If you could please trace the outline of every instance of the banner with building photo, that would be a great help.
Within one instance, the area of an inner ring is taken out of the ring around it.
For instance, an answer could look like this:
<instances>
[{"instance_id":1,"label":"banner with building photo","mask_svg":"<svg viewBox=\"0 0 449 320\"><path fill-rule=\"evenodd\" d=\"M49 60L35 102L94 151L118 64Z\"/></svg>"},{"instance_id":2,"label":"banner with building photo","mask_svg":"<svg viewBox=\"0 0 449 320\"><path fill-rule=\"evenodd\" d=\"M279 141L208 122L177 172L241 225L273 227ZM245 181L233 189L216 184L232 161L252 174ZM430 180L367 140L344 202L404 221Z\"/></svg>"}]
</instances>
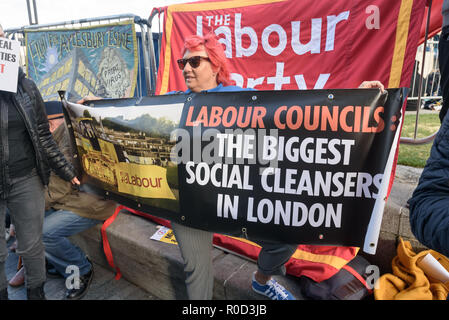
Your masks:
<instances>
[{"instance_id":1,"label":"banner with building photo","mask_svg":"<svg viewBox=\"0 0 449 320\"><path fill-rule=\"evenodd\" d=\"M178 172L177 165L170 161L171 150L175 144L172 135L175 129L179 127L180 120L185 98L177 96L163 96L159 97L145 97L137 102L136 98L120 99L110 99L93 101L87 106L69 102L63 99L66 121L71 123L70 129L84 174L85 183L92 187L91 191L112 196L118 194L120 202L131 207L154 208L163 212L174 213L179 213L179 199Z\"/></svg>"},{"instance_id":2,"label":"banner with building photo","mask_svg":"<svg viewBox=\"0 0 449 320\"><path fill-rule=\"evenodd\" d=\"M134 22L130 20L106 25L65 29L51 29L35 31L26 29L25 33L27 56L27 72L29 77L35 81L43 97L44 101L59 100L58 90L63 90L67 92L69 101L76 101L88 95L92 95L105 98L121 98L132 97L136 88L138 64L136 35Z\"/></svg>"},{"instance_id":3,"label":"banner with building photo","mask_svg":"<svg viewBox=\"0 0 449 320\"><path fill-rule=\"evenodd\" d=\"M366 252L376 247L394 156L398 141L402 107L405 97L403 89L390 89L382 95L378 89L278 91L249 91L245 92L194 94L186 98L185 94L148 97L139 102L134 99L125 99L120 107L113 100L92 101L89 107L64 101L66 113L71 123L82 166L88 177L87 183L106 195L131 208L197 228L230 235L292 243L361 246Z\"/></svg>"}]
</instances>

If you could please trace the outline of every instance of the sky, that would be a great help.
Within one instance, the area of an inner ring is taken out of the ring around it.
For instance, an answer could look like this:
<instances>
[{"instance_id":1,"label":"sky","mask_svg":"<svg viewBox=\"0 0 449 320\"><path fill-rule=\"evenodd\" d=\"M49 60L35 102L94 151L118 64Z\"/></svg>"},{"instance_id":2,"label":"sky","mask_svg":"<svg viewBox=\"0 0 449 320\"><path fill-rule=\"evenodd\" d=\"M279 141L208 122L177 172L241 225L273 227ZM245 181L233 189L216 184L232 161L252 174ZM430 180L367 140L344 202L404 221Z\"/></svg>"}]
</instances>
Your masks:
<instances>
[{"instance_id":1,"label":"sky","mask_svg":"<svg viewBox=\"0 0 449 320\"><path fill-rule=\"evenodd\" d=\"M182 3L195 2L195 0L35 0L37 11L37 20L39 24L45 24L62 22L81 19L122 14L133 14L148 20L153 8L161 7L173 4ZM9 29L18 28L29 25L29 20L27 6L27 0L0 0L0 23L4 29ZM153 31L158 31L158 23L156 18L152 21L153 25ZM34 0L28 0L32 4Z\"/></svg>"},{"instance_id":2,"label":"sky","mask_svg":"<svg viewBox=\"0 0 449 320\"><path fill-rule=\"evenodd\" d=\"M116 108L118 107L105 107L101 104L101 108L89 108L91 115L96 117L101 116L107 115L109 117L117 117L122 116L126 120L132 120L147 114L157 119L162 118L168 119L177 124L179 124L181 117L183 107L184 103L177 104L163 105L152 106L149 108L141 108L146 106L142 104L138 106L124 107ZM96 110L101 110L97 114ZM84 105L83 108L88 109Z\"/></svg>"}]
</instances>

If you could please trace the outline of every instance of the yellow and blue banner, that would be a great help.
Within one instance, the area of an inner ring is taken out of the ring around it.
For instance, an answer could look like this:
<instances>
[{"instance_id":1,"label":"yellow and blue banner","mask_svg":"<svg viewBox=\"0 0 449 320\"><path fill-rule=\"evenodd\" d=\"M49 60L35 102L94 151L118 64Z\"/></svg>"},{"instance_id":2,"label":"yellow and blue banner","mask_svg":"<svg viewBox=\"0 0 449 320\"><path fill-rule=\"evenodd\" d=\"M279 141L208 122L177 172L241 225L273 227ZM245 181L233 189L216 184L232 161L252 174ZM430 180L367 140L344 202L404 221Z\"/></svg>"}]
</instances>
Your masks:
<instances>
[{"instance_id":1,"label":"yellow and blue banner","mask_svg":"<svg viewBox=\"0 0 449 320\"><path fill-rule=\"evenodd\" d=\"M25 32L27 55L27 75L35 81L45 101L59 100L58 90L66 91L70 100L75 101L87 96L96 96L106 98L121 98L132 97L136 88L138 63L137 52L137 43L134 22L130 20L117 23L99 26L64 29L50 29L35 31L29 30Z\"/></svg>"}]
</instances>

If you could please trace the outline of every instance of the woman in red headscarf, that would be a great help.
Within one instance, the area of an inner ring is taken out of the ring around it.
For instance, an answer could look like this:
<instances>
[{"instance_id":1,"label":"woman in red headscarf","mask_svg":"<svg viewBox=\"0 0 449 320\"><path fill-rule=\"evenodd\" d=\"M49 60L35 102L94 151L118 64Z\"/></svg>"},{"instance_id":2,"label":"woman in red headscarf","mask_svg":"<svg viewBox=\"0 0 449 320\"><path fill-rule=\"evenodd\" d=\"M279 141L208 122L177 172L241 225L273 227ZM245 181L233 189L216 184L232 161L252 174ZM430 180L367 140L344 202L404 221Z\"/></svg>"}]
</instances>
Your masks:
<instances>
[{"instance_id":1,"label":"woman in red headscarf","mask_svg":"<svg viewBox=\"0 0 449 320\"><path fill-rule=\"evenodd\" d=\"M183 57L177 61L179 67L183 74L187 88L185 94L204 92L224 92L252 90L230 85L230 75L227 65L227 60L223 47L214 34L209 34L203 37L199 36L192 36L187 38L184 44ZM213 233L189 227L172 222L173 229L184 259L187 291L190 299L212 299L214 279L212 261L212 248ZM258 269L254 274L252 283L254 291L268 296L273 299L294 299L292 294L270 277L275 274L285 274L285 264L296 250L297 245L257 241L262 247L258 260Z\"/></svg>"},{"instance_id":2,"label":"woman in red headscarf","mask_svg":"<svg viewBox=\"0 0 449 320\"><path fill-rule=\"evenodd\" d=\"M226 92L255 90L251 88L243 88L231 85L230 75L227 65L227 60L223 47L213 33L203 36L191 36L186 39L182 53L183 57L177 60L178 65L183 75L187 88L184 94L204 92ZM212 248L213 233L189 227L172 222L172 226L184 260L184 268L186 275L186 281L187 291L190 299L212 299L214 279L212 261ZM253 290L274 300L291 300L295 299L290 292L272 278L272 275L285 275L285 264L295 252L298 245L268 241L252 240L262 246L257 262L258 270L253 274L252 285ZM364 81L359 88L377 88L384 89L382 84L378 81Z\"/></svg>"}]
</instances>

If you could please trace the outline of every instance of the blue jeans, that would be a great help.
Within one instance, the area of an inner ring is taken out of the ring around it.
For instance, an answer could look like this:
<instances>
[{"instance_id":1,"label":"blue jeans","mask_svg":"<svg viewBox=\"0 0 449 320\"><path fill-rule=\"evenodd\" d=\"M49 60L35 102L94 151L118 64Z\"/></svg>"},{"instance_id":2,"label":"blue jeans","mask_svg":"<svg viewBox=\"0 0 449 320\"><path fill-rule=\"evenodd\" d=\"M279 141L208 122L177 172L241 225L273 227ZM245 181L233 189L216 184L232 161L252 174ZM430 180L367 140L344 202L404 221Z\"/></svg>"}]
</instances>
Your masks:
<instances>
[{"instance_id":1,"label":"blue jeans","mask_svg":"<svg viewBox=\"0 0 449 320\"><path fill-rule=\"evenodd\" d=\"M70 211L62 210L55 211L54 208L45 212L45 216L43 228L43 241L45 248L45 256L50 264L54 266L57 271L66 278L71 275L72 270L66 273L67 266L78 266L80 276L84 275L91 270L91 265L83 251L78 247L71 243L68 237L88 229L103 221L82 217Z\"/></svg>"}]
</instances>

